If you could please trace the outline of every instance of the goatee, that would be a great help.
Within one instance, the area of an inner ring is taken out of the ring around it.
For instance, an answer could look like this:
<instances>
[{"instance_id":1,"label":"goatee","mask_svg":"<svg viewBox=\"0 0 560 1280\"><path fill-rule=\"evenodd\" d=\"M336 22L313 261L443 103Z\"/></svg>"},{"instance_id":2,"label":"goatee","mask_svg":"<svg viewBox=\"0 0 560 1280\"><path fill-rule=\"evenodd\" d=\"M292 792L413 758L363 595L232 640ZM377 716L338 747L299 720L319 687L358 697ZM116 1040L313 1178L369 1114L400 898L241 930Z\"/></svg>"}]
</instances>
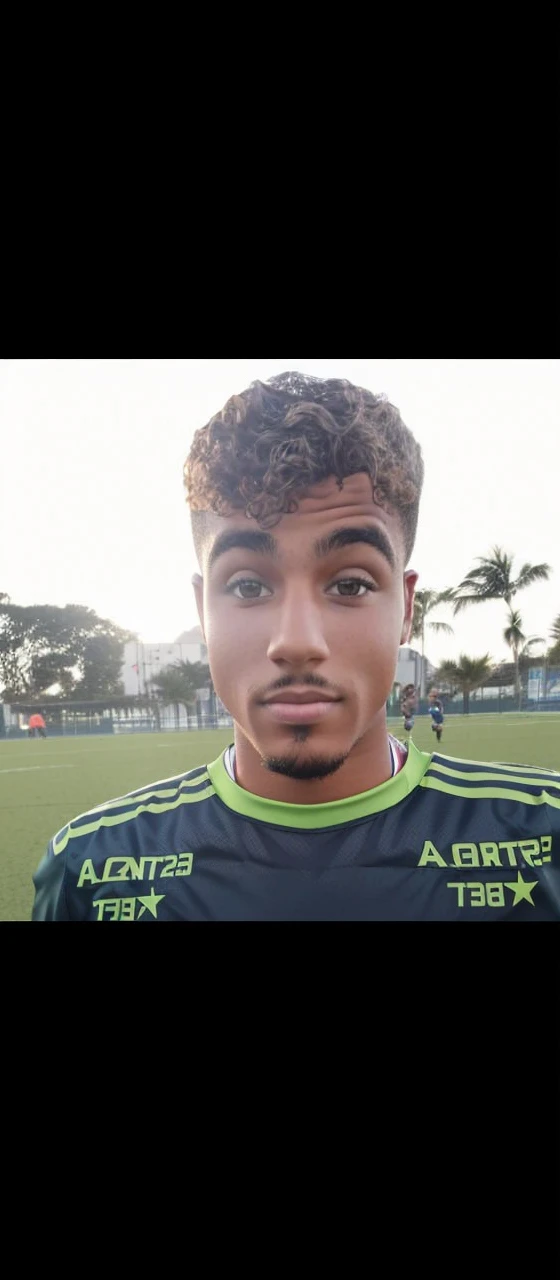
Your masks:
<instances>
[{"instance_id":1,"label":"goatee","mask_svg":"<svg viewBox=\"0 0 560 1280\"><path fill-rule=\"evenodd\" d=\"M267 757L262 760L263 767L270 771L295 780L317 780L328 776L336 772L344 763L349 753L345 753L334 757L309 757L301 761L297 756L289 755Z\"/></svg>"}]
</instances>

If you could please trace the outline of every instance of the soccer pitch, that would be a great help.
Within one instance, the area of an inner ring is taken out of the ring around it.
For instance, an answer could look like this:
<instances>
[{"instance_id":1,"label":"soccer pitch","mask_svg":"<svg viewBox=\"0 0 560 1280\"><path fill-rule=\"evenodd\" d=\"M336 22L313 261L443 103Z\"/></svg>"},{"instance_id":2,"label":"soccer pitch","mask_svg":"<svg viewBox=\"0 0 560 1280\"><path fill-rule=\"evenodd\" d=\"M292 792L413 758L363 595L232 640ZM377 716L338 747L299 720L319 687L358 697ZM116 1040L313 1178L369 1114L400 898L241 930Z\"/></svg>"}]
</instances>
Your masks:
<instances>
[{"instance_id":1,"label":"soccer pitch","mask_svg":"<svg viewBox=\"0 0 560 1280\"><path fill-rule=\"evenodd\" d=\"M214 759L232 739L232 729L106 737L87 736L10 741L0 741L0 921L29 921L33 899L33 887L31 878L51 836L70 819L96 805L151 782L178 774ZM496 715L446 716L440 752L454 756L534 765L560 770L560 713L512 714ZM432 750L437 746L428 715L417 717L412 736L419 749ZM405 737L402 718L389 720L389 728L401 739Z\"/></svg>"}]
</instances>

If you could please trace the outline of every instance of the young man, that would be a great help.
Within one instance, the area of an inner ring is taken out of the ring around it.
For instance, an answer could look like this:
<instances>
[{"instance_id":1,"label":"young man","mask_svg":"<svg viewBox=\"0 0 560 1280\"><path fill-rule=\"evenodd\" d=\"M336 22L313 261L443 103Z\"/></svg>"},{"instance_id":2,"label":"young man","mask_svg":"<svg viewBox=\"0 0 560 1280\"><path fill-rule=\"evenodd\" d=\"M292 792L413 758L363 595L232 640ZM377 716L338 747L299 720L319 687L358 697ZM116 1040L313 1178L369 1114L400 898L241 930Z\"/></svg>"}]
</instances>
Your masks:
<instances>
[{"instance_id":1,"label":"young man","mask_svg":"<svg viewBox=\"0 0 560 1280\"><path fill-rule=\"evenodd\" d=\"M287 373L235 395L195 436L185 467L185 480L200 571L193 580L214 686L234 720L233 743L219 758L174 778L159 781L78 816L55 835L35 876L34 919L106 921L201 920L527 920L560 918L560 897L555 882L560 862L560 774L540 769L450 759L399 744L387 732L386 703L393 684L399 646L409 639L417 572L407 566L414 542L423 472L420 448L388 400L347 382Z\"/></svg>"},{"instance_id":2,"label":"young man","mask_svg":"<svg viewBox=\"0 0 560 1280\"><path fill-rule=\"evenodd\" d=\"M437 690L431 690L429 694L429 712L432 719L431 731L435 731L438 743L441 741L444 718L443 709L443 704L438 694Z\"/></svg>"}]
</instances>

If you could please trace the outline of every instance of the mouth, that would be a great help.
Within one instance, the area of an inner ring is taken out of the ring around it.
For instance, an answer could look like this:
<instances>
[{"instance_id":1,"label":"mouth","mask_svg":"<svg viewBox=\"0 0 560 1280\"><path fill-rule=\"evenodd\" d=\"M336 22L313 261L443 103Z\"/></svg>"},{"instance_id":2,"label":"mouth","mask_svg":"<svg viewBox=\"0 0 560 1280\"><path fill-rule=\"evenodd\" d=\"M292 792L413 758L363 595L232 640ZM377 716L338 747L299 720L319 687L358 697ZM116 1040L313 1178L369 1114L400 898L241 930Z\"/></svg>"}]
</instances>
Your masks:
<instances>
[{"instance_id":1,"label":"mouth","mask_svg":"<svg viewBox=\"0 0 560 1280\"><path fill-rule=\"evenodd\" d=\"M295 724L312 723L323 719L334 711L332 710L343 700L317 691L306 690L300 691L291 689L272 696L264 701L262 705L276 721Z\"/></svg>"}]
</instances>

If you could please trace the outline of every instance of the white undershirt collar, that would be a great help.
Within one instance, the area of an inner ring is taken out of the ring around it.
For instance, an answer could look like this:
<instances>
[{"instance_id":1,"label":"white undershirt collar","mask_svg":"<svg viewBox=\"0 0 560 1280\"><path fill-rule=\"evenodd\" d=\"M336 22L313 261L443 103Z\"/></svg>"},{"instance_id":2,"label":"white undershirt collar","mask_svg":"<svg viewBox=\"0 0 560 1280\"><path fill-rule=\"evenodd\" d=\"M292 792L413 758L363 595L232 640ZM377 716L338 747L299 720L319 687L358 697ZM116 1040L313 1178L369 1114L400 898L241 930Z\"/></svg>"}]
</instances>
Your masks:
<instances>
[{"instance_id":1,"label":"white undershirt collar","mask_svg":"<svg viewBox=\"0 0 560 1280\"><path fill-rule=\"evenodd\" d=\"M391 734L388 739L391 757L391 778L399 772L403 765L406 758L406 751ZM237 782L235 774L235 747L233 743L224 752L224 764L227 772L232 781Z\"/></svg>"}]
</instances>

